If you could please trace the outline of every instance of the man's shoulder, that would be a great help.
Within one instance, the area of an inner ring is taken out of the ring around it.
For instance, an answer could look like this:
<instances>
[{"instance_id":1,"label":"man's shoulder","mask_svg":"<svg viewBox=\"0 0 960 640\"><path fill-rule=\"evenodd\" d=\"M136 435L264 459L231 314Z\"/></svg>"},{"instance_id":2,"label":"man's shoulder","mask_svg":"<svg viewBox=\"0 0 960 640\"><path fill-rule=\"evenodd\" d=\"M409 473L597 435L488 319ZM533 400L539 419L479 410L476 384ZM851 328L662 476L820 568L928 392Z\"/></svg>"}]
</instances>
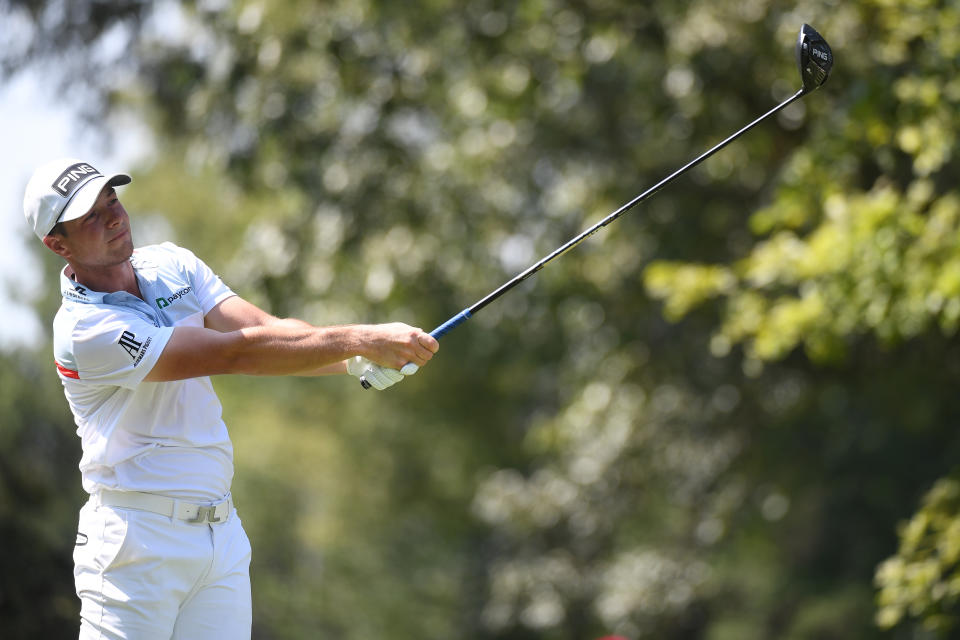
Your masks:
<instances>
[{"instance_id":1,"label":"man's shoulder","mask_svg":"<svg viewBox=\"0 0 960 640\"><path fill-rule=\"evenodd\" d=\"M168 241L162 243L142 246L135 249L133 255L132 259L136 266L138 263L147 264L167 263L171 261L182 261L186 259L195 259L191 251Z\"/></svg>"},{"instance_id":2,"label":"man's shoulder","mask_svg":"<svg viewBox=\"0 0 960 640\"><path fill-rule=\"evenodd\" d=\"M122 308L101 302L86 303L64 299L53 320L54 334L69 335L75 332L117 317L122 317L128 312Z\"/></svg>"},{"instance_id":3,"label":"man's shoulder","mask_svg":"<svg viewBox=\"0 0 960 640\"><path fill-rule=\"evenodd\" d=\"M83 303L64 299L53 321L53 343L55 358L62 363L75 363L74 352L74 347L77 341L89 340L91 336L101 332L102 328L110 326L122 318L123 313L118 313L119 309L110 305L98 303Z\"/></svg>"},{"instance_id":4,"label":"man's shoulder","mask_svg":"<svg viewBox=\"0 0 960 640\"><path fill-rule=\"evenodd\" d=\"M171 242L165 242L158 244L148 245L135 249L131 262L136 269L154 269L161 273L186 275L197 271L202 266L202 261L190 250L177 245Z\"/></svg>"}]
</instances>

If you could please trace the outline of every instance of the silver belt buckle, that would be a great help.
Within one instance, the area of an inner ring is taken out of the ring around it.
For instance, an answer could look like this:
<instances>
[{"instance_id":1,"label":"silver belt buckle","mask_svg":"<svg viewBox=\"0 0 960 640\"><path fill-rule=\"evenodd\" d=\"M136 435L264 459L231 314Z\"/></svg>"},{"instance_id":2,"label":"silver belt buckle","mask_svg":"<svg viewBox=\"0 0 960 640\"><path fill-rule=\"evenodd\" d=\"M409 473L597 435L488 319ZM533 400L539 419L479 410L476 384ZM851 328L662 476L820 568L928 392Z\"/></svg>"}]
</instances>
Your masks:
<instances>
[{"instance_id":1,"label":"silver belt buckle","mask_svg":"<svg viewBox=\"0 0 960 640\"><path fill-rule=\"evenodd\" d=\"M195 517L186 522L198 524L206 522L214 523L222 521L220 517L216 516L216 510L218 505L213 505L209 506L198 506L198 510Z\"/></svg>"}]
</instances>

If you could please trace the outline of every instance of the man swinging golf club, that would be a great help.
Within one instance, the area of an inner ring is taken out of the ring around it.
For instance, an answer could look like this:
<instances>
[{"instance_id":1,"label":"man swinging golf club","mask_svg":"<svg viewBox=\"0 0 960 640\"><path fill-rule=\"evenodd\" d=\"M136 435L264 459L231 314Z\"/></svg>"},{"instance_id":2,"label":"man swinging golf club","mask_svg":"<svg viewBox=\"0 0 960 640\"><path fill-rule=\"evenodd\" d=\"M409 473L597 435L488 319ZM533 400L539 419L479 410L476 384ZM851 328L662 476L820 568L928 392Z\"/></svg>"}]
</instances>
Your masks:
<instances>
[{"instance_id":1,"label":"man swinging golf club","mask_svg":"<svg viewBox=\"0 0 960 640\"><path fill-rule=\"evenodd\" d=\"M55 360L83 443L81 471L90 500L81 512L75 559L76 586L82 602L81 638L242 638L250 636L249 545L231 503L232 449L208 375L227 373L317 375L347 372L359 378L365 388L383 389L423 366L438 349L437 340L514 287L749 130L826 82L834 61L829 45L810 25L802 25L795 50L803 86L795 94L653 186L430 333L401 324L317 328L296 320L279 320L236 296L193 254L170 243L133 250L128 218L113 188L131 181L126 174L102 175L87 163L64 159L38 169L28 186L24 204L27 220L47 247L68 261L61 278L63 304L54 322Z\"/></svg>"},{"instance_id":2,"label":"man swinging golf club","mask_svg":"<svg viewBox=\"0 0 960 640\"><path fill-rule=\"evenodd\" d=\"M294 319L278 319L236 295L194 253L170 243L134 249L129 219L114 188L132 181L126 174L104 175L87 162L62 158L37 169L28 184L23 202L26 219L45 246L68 262L59 279L63 300L54 322L54 359L82 443L81 476L90 498L81 511L74 558L76 591L81 600L80 638L186 639L249 638L251 632L250 545L232 503L230 489L233 472L232 445L208 376L218 374L289 375L312 376L349 373L382 390L402 380L404 364L425 365L439 348L435 338L405 323L319 327Z\"/></svg>"}]
</instances>

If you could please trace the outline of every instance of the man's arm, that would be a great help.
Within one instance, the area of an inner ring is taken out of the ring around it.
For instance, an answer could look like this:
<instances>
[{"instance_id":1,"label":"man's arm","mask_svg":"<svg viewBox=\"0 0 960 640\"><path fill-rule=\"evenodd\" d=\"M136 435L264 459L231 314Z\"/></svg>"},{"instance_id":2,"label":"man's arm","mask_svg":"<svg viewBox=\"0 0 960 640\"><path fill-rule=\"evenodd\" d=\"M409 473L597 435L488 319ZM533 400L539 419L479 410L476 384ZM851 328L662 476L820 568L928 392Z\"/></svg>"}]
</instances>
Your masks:
<instances>
[{"instance_id":1,"label":"man's arm","mask_svg":"<svg viewBox=\"0 0 960 640\"><path fill-rule=\"evenodd\" d=\"M301 320L293 318L282 319L272 315L253 304L238 296L232 296L218 303L204 318L205 327L224 332L228 332L250 327L267 326L298 328L313 328L310 324ZM313 370L295 373L290 375L309 376L335 375L347 373L346 361L339 361Z\"/></svg>"},{"instance_id":2,"label":"man's arm","mask_svg":"<svg viewBox=\"0 0 960 640\"><path fill-rule=\"evenodd\" d=\"M327 327L315 327L299 320L276 318L238 297L232 297L223 301L207 314L204 327L176 327L155 365L145 379L154 382L230 373L258 375L317 375L346 372L344 360L359 355L381 366L398 369L410 361L422 367L440 346L433 337L419 329L399 323L376 325L351 325Z\"/></svg>"},{"instance_id":3,"label":"man's arm","mask_svg":"<svg viewBox=\"0 0 960 640\"><path fill-rule=\"evenodd\" d=\"M296 319L280 319L252 304L239 296L234 295L223 300L207 313L204 319L204 327L223 332L228 332L250 327L274 325L279 325L293 327L310 327L309 323Z\"/></svg>"}]
</instances>

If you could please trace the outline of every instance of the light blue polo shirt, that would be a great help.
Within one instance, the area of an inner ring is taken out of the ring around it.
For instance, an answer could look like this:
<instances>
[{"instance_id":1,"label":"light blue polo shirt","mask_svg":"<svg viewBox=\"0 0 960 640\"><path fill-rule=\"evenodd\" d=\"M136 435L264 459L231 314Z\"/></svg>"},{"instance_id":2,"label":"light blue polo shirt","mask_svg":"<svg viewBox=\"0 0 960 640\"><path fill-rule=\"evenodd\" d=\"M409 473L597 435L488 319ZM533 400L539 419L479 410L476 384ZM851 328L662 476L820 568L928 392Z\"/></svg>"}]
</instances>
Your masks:
<instances>
[{"instance_id":1,"label":"light blue polo shirt","mask_svg":"<svg viewBox=\"0 0 960 640\"><path fill-rule=\"evenodd\" d=\"M218 500L229 492L233 474L233 449L222 416L222 408L208 377L166 382L143 382L177 326L204 327L204 316L223 300L235 294L194 253L170 243L137 248L130 259L144 300L126 292L105 293L92 291L61 273L62 304L54 320L54 352L57 369L81 439L83 453L80 465L84 488L91 494L102 488L151 492L188 500Z\"/></svg>"}]
</instances>

